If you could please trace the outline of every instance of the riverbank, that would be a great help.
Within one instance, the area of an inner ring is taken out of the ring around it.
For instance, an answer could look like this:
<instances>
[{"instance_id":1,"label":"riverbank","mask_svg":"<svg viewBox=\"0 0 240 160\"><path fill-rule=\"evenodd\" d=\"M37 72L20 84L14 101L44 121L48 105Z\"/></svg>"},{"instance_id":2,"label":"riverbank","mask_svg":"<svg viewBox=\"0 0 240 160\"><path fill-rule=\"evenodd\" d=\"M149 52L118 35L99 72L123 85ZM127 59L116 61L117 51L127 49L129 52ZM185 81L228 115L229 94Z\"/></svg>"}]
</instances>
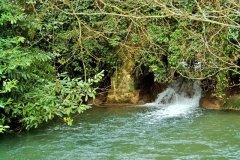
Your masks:
<instances>
[{"instance_id":1,"label":"riverbank","mask_svg":"<svg viewBox=\"0 0 240 160\"><path fill-rule=\"evenodd\" d=\"M239 111L240 109L240 94L236 94L229 96L229 98L223 99L222 99L211 96L205 96L201 98L200 102L200 106L207 109L214 110L234 110Z\"/></svg>"}]
</instances>

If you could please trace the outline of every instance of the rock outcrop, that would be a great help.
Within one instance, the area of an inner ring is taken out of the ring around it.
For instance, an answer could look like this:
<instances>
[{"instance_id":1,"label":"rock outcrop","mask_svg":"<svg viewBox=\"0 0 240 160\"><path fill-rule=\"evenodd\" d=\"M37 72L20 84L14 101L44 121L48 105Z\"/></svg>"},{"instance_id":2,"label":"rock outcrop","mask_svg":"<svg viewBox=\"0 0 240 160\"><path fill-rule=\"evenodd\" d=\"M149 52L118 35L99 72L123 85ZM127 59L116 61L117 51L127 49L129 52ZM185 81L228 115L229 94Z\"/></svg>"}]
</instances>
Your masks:
<instances>
[{"instance_id":1,"label":"rock outcrop","mask_svg":"<svg viewBox=\"0 0 240 160\"><path fill-rule=\"evenodd\" d=\"M123 64L116 70L114 74L111 78L111 88L108 92L107 101L107 103L132 103L134 104L138 102L138 97L139 93L140 92L135 89L135 83L134 79L132 75L135 66L135 62L134 53L129 52L125 54L122 54L122 58Z\"/></svg>"},{"instance_id":2,"label":"rock outcrop","mask_svg":"<svg viewBox=\"0 0 240 160\"><path fill-rule=\"evenodd\" d=\"M205 96L201 98L200 102L200 106L207 109L216 110L240 110L240 95L233 95L228 97L230 98L223 99L217 98L210 95L206 96Z\"/></svg>"}]
</instances>

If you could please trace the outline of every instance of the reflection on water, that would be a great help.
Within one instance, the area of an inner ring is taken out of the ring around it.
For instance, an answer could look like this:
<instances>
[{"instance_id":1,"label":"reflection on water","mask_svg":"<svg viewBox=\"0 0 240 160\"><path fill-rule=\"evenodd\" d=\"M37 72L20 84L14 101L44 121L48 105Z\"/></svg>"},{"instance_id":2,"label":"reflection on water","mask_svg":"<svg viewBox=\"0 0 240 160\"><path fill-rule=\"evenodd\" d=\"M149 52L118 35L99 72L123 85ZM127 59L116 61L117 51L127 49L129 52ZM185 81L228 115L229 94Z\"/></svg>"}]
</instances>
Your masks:
<instances>
[{"instance_id":1,"label":"reflection on water","mask_svg":"<svg viewBox=\"0 0 240 160\"><path fill-rule=\"evenodd\" d=\"M182 116L166 117L162 116L164 108L152 107L103 107L101 108L94 108L85 112L76 119L73 126L67 126L60 121L57 121L43 128L24 133L5 136L0 138L0 159L21 160L37 160L41 159L48 160L60 159L64 160L89 159L238 159L240 156L240 125L239 120L240 116L240 112L228 112L204 111L198 108L189 114Z\"/></svg>"}]
</instances>

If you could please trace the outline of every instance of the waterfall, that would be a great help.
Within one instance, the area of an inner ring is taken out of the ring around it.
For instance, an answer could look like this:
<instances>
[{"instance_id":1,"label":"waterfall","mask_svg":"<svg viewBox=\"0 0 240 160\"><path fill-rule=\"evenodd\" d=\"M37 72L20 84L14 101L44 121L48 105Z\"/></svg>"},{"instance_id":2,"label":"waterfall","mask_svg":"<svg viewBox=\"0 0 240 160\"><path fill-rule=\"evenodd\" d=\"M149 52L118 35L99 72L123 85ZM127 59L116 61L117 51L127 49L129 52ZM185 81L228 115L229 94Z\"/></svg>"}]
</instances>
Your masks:
<instances>
[{"instance_id":1,"label":"waterfall","mask_svg":"<svg viewBox=\"0 0 240 160\"><path fill-rule=\"evenodd\" d=\"M166 90L159 94L154 102L145 104L145 106L154 106L160 108L157 112L159 112L157 114L162 116L165 117L172 117L184 115L188 114L191 112L195 110L195 108L199 106L199 101L201 97L201 91L200 82L198 81L193 81L187 80L183 78L181 78L169 85L169 86Z\"/></svg>"}]
</instances>

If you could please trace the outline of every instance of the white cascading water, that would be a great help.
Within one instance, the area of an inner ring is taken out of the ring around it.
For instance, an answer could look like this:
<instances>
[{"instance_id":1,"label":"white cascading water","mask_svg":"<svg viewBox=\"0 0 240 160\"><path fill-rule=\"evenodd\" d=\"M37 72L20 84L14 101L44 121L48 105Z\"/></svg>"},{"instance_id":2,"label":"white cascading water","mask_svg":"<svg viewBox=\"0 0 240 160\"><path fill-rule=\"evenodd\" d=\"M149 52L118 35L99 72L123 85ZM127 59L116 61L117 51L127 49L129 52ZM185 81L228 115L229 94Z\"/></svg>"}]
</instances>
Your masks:
<instances>
[{"instance_id":1,"label":"white cascading water","mask_svg":"<svg viewBox=\"0 0 240 160\"><path fill-rule=\"evenodd\" d=\"M176 117L186 115L192 112L199 106L199 102L201 97L201 90L200 83L199 81L195 81L195 82L182 79L180 79L170 85L166 90L159 94L157 98L154 102L145 104L145 106L152 106L159 107L161 108L154 113L164 118L165 117Z\"/></svg>"}]
</instances>

